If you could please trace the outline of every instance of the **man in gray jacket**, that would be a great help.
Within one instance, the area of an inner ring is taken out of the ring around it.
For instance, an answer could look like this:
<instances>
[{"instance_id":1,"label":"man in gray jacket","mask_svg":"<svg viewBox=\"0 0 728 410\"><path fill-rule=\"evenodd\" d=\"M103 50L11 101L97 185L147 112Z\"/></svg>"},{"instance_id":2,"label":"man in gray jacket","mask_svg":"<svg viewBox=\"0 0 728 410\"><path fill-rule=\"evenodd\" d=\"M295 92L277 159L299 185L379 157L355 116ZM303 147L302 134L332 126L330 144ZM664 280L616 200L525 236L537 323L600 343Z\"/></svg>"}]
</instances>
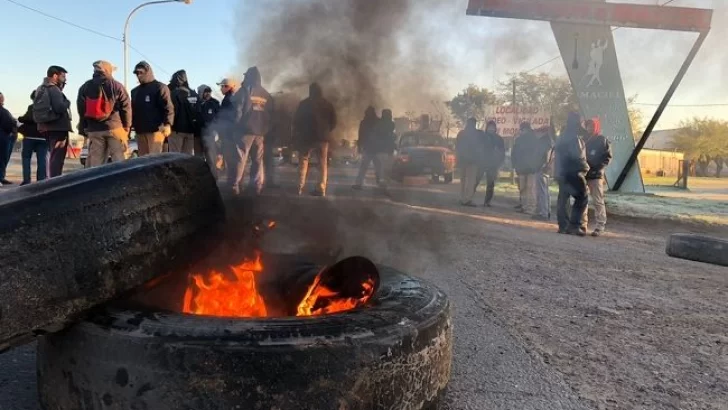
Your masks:
<instances>
[{"instance_id":1,"label":"man in gray jacket","mask_svg":"<svg viewBox=\"0 0 728 410\"><path fill-rule=\"evenodd\" d=\"M38 126L39 132L47 139L50 153L48 172L50 178L62 175L66 156L70 133L72 129L70 108L71 104L63 92L66 82L67 71L61 66L50 66L47 71L47 75L42 84L36 91L36 98L33 104L33 116Z\"/></svg>"}]
</instances>

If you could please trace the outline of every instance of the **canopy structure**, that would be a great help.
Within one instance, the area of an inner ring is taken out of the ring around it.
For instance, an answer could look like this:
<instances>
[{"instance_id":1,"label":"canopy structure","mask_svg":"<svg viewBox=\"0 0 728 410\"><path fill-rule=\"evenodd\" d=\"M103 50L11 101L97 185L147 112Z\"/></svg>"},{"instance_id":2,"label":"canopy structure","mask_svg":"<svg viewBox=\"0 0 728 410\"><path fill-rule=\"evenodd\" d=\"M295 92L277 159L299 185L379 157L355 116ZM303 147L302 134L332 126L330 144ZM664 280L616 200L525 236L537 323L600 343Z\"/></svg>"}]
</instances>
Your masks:
<instances>
[{"instance_id":1,"label":"canopy structure","mask_svg":"<svg viewBox=\"0 0 728 410\"><path fill-rule=\"evenodd\" d=\"M556 39L573 88L579 101L582 115L587 118L600 117L603 134L612 142L614 157L613 163L607 170L607 182L611 190L627 192L644 192L644 186L637 160L639 154L710 31L713 11L708 9L617 3L608 3L604 0L469 0L467 14L477 16L549 21ZM618 64L611 26L693 32L699 33L696 41L639 141L635 144L629 118L623 84Z\"/></svg>"}]
</instances>

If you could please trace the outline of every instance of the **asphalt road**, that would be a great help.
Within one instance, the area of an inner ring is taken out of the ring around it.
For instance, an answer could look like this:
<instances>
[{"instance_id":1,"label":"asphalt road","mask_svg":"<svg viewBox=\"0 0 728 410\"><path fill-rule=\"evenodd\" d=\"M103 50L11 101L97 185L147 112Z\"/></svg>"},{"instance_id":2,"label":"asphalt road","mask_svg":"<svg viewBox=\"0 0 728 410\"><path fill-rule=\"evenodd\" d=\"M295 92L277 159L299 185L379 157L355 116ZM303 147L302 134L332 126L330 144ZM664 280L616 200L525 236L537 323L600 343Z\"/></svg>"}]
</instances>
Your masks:
<instances>
[{"instance_id":1,"label":"asphalt road","mask_svg":"<svg viewBox=\"0 0 728 410\"><path fill-rule=\"evenodd\" d=\"M608 236L597 239L557 235L553 224L534 222L512 211L513 198L496 198L494 209L457 207L457 185L427 185L419 187L393 187L387 195L371 187L359 193L350 189L353 170L333 170L328 198L305 198L318 213L292 216L306 221L306 233L286 226L285 217L267 243L278 250L297 251L308 247L341 248L344 255L361 254L432 281L448 294L453 304L455 339L453 376L442 410L489 409L600 409L663 408L726 409L726 359L721 350L707 350L701 345L725 330L725 293L728 288L725 269L679 261L664 257L664 236L676 226L612 220ZM0 409L37 409L33 346L0 354ZM689 342L665 339L663 318L698 315L697 308L706 310L701 319L672 328L677 340L691 334ZM283 188L270 194L284 197L293 193L291 170L283 170ZM704 374L706 386L699 386L697 375Z\"/></svg>"}]
</instances>

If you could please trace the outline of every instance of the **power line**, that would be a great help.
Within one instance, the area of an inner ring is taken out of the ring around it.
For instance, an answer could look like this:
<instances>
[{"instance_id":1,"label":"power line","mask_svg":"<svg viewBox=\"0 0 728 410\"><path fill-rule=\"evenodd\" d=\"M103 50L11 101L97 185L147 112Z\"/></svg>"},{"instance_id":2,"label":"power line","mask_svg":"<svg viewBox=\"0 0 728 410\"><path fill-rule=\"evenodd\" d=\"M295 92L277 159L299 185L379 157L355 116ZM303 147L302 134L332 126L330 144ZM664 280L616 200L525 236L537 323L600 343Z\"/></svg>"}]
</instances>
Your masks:
<instances>
[{"instance_id":1,"label":"power line","mask_svg":"<svg viewBox=\"0 0 728 410\"><path fill-rule=\"evenodd\" d=\"M728 106L728 103L710 103L706 104L668 104L668 107L724 107ZM661 104L655 103L648 103L634 102L631 104L642 106L658 106Z\"/></svg>"},{"instance_id":2,"label":"power line","mask_svg":"<svg viewBox=\"0 0 728 410\"><path fill-rule=\"evenodd\" d=\"M14 0L5 0L8 2L25 9L31 11L49 18L77 28L99 36L113 40L122 41L121 38L116 37L94 30L60 18L49 14L37 9L28 6L20 3Z\"/></svg>"},{"instance_id":3,"label":"power line","mask_svg":"<svg viewBox=\"0 0 728 410\"><path fill-rule=\"evenodd\" d=\"M15 0L6 0L6 1L19 7L65 24L101 37L120 42L124 42L121 38L109 35L93 29L89 28L55 16L23 4ZM165 74L172 75L159 65L153 63L145 54L130 44L128 47L137 53L151 65L156 67L157 70Z\"/></svg>"}]
</instances>

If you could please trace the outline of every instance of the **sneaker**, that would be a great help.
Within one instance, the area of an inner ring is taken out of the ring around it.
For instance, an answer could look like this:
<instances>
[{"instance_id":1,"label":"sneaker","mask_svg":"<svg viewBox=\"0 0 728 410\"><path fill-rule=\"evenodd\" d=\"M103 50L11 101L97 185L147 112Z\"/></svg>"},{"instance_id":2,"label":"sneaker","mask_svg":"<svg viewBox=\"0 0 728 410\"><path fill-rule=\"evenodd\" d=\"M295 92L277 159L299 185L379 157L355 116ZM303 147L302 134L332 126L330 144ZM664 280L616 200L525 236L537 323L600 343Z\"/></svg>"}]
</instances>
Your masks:
<instances>
[{"instance_id":1,"label":"sneaker","mask_svg":"<svg viewBox=\"0 0 728 410\"><path fill-rule=\"evenodd\" d=\"M523 206L519 204L519 205L514 206L514 209L519 210L523 210Z\"/></svg>"},{"instance_id":2,"label":"sneaker","mask_svg":"<svg viewBox=\"0 0 728 410\"><path fill-rule=\"evenodd\" d=\"M549 221L550 219L549 217L536 214L531 217L532 220L541 221Z\"/></svg>"},{"instance_id":3,"label":"sneaker","mask_svg":"<svg viewBox=\"0 0 728 410\"><path fill-rule=\"evenodd\" d=\"M476 206L472 201L462 202L461 200L460 204L461 206L470 207L476 207Z\"/></svg>"},{"instance_id":4,"label":"sneaker","mask_svg":"<svg viewBox=\"0 0 728 410\"><path fill-rule=\"evenodd\" d=\"M566 233L570 235L578 236L581 237L585 237L587 234L585 230L577 228L578 229L567 229Z\"/></svg>"},{"instance_id":5,"label":"sneaker","mask_svg":"<svg viewBox=\"0 0 728 410\"><path fill-rule=\"evenodd\" d=\"M597 229L593 231L591 235L593 237L600 237L603 233L604 232L600 229Z\"/></svg>"},{"instance_id":6,"label":"sneaker","mask_svg":"<svg viewBox=\"0 0 728 410\"><path fill-rule=\"evenodd\" d=\"M319 190L315 190L311 192L311 195L317 197L325 197L326 195L324 191Z\"/></svg>"},{"instance_id":7,"label":"sneaker","mask_svg":"<svg viewBox=\"0 0 728 410\"><path fill-rule=\"evenodd\" d=\"M363 189L362 185L355 184L357 185L353 185L352 188L353 190L357 190L359 191Z\"/></svg>"},{"instance_id":8,"label":"sneaker","mask_svg":"<svg viewBox=\"0 0 728 410\"><path fill-rule=\"evenodd\" d=\"M485 204L484 202L484 207L491 208L489 207L493 207L492 206L490 202L486 202Z\"/></svg>"},{"instance_id":9,"label":"sneaker","mask_svg":"<svg viewBox=\"0 0 728 410\"><path fill-rule=\"evenodd\" d=\"M566 234L568 233L566 229L559 228L558 232L556 233L561 234Z\"/></svg>"},{"instance_id":10,"label":"sneaker","mask_svg":"<svg viewBox=\"0 0 728 410\"><path fill-rule=\"evenodd\" d=\"M2 184L3 185L13 185L13 182L10 181L6 179L4 179L0 180L0 181Z\"/></svg>"},{"instance_id":11,"label":"sneaker","mask_svg":"<svg viewBox=\"0 0 728 410\"><path fill-rule=\"evenodd\" d=\"M22 182L21 181L20 186L25 186L31 184L31 182L24 182L26 181Z\"/></svg>"}]
</instances>

